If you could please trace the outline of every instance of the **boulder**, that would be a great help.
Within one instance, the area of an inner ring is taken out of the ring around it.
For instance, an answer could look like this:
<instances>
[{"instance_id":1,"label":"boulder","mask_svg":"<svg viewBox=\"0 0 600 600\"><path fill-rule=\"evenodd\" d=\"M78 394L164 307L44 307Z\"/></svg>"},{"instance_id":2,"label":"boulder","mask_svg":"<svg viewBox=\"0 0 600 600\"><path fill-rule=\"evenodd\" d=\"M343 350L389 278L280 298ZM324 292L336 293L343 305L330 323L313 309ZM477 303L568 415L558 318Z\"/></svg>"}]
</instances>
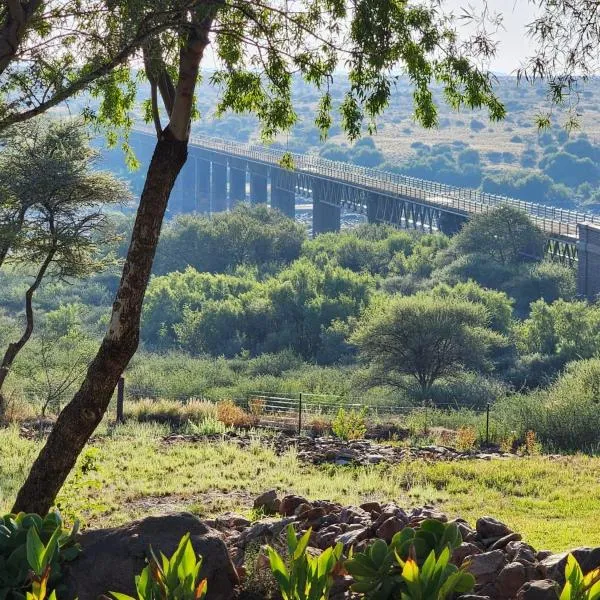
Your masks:
<instances>
[{"instance_id":1,"label":"boulder","mask_svg":"<svg viewBox=\"0 0 600 600\"><path fill-rule=\"evenodd\" d=\"M300 505L309 503L306 499L300 496L294 495L289 495L284 497L281 501L279 509L280 514L284 516L289 516L294 515L295 511Z\"/></svg>"},{"instance_id":2,"label":"boulder","mask_svg":"<svg viewBox=\"0 0 600 600\"><path fill-rule=\"evenodd\" d=\"M466 558L477 554L481 554L482 550L474 544L467 542L463 542L458 547L453 549L451 559L452 564L460 567Z\"/></svg>"},{"instance_id":3,"label":"boulder","mask_svg":"<svg viewBox=\"0 0 600 600\"><path fill-rule=\"evenodd\" d=\"M499 539L512 533L508 526L501 522L489 516L485 516L478 519L476 523L476 531L483 540L492 538Z\"/></svg>"},{"instance_id":4,"label":"boulder","mask_svg":"<svg viewBox=\"0 0 600 600\"><path fill-rule=\"evenodd\" d=\"M557 583L549 579L544 579L525 583L518 591L516 596L517 600L557 600L559 596Z\"/></svg>"},{"instance_id":5,"label":"boulder","mask_svg":"<svg viewBox=\"0 0 600 600\"><path fill-rule=\"evenodd\" d=\"M111 591L135 595L135 578L145 566L149 548L169 556L173 554L183 536L189 532L195 552L203 557L201 576L208 581L207 600L228 600L234 596L234 588L239 582L237 574L224 543L217 532L211 529L189 512L155 517L150 517L116 528L83 531L78 540L82 547L82 553L76 560L68 564L65 570L65 582L69 591L67 597L82 600L95 600Z\"/></svg>"},{"instance_id":6,"label":"boulder","mask_svg":"<svg viewBox=\"0 0 600 600\"><path fill-rule=\"evenodd\" d=\"M463 564L466 568L476 579L476 585L480 587L494 582L497 576L506 564L506 560L504 554L501 550L496 550L470 556Z\"/></svg>"},{"instance_id":7,"label":"boulder","mask_svg":"<svg viewBox=\"0 0 600 600\"><path fill-rule=\"evenodd\" d=\"M600 566L600 548L595 548L583 547L571 551L558 554L554 554L541 561L541 566L547 577L556 581L562 585L565 580L564 573L568 555L572 554L580 565L583 572L585 574Z\"/></svg>"},{"instance_id":8,"label":"boulder","mask_svg":"<svg viewBox=\"0 0 600 600\"><path fill-rule=\"evenodd\" d=\"M496 581L497 598L514 598L519 589L524 585L527 580L527 573L525 567L516 561L505 566L499 574Z\"/></svg>"},{"instance_id":9,"label":"boulder","mask_svg":"<svg viewBox=\"0 0 600 600\"><path fill-rule=\"evenodd\" d=\"M377 529L376 532L376 536L384 540L388 543L390 543L394 535L400 531L405 528L405 521L395 516L387 518Z\"/></svg>"},{"instance_id":10,"label":"boulder","mask_svg":"<svg viewBox=\"0 0 600 600\"><path fill-rule=\"evenodd\" d=\"M279 512L281 501L278 499L276 490L272 489L263 493L257 497L254 501L253 505L254 509L261 510L266 514L270 515L275 514Z\"/></svg>"}]
</instances>

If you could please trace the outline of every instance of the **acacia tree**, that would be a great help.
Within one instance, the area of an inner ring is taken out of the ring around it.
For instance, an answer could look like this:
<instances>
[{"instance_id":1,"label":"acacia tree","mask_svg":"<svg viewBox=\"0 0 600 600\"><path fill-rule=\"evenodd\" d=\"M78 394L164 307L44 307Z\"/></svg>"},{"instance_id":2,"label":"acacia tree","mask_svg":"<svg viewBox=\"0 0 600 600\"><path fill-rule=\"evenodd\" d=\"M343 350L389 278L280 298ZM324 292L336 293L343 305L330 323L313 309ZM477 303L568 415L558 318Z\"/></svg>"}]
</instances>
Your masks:
<instances>
[{"instance_id":1,"label":"acacia tree","mask_svg":"<svg viewBox=\"0 0 600 600\"><path fill-rule=\"evenodd\" d=\"M162 0L90 1L67 17L55 17L49 6L56 5L58 15L66 11L61 2L49 0L33 14L21 47L4 71L8 76L0 89L3 104L0 125L21 121L85 88L100 97L98 107L85 109L87 117L109 125L130 125L128 110L134 103L136 80L126 66L141 57L150 86L150 96L145 103L147 119L155 124L157 141L146 179L107 332L79 390L62 412L18 495L14 509L46 513L90 435L102 419L120 375L138 347L141 308L169 195L186 157L191 121L195 115L194 94L205 49L212 42L218 67L211 80L221 90L217 110L251 111L259 117L266 139L296 122L291 96L293 75L299 73L322 92L315 123L325 132L331 123L332 99L328 89L338 66L347 69L348 89L340 108L342 127L354 138L365 128L373 129L377 115L384 109L401 71L414 83L415 118L425 126L435 126L438 117L430 85L439 81L451 106L487 107L492 119L502 118L505 110L492 91L493 78L472 59L474 54L488 52L490 48L459 42L450 19L443 14L441 0L434 0L428 5L397 0L292 0ZM58 44L60 51L47 58L47 49ZM30 62L23 70L22 55ZM80 47L84 58L75 58Z\"/></svg>"},{"instance_id":2,"label":"acacia tree","mask_svg":"<svg viewBox=\"0 0 600 600\"><path fill-rule=\"evenodd\" d=\"M7 208L0 204L0 220L9 224L0 234L1 261L24 268L26 276L32 270L32 280L24 296L25 326L20 337L8 345L0 362L0 416L4 412L5 402L2 389L16 358L34 333L34 294L47 276L63 279L82 277L103 268L111 259L100 254L99 247L105 242L102 238L107 224L103 206L129 199L129 193L126 186L112 175L92 170L97 152L90 148L87 136L82 124L74 121L54 122L46 125L40 121L31 121L20 131L9 136L0 158L0 191L7 200Z\"/></svg>"},{"instance_id":3,"label":"acacia tree","mask_svg":"<svg viewBox=\"0 0 600 600\"><path fill-rule=\"evenodd\" d=\"M427 398L434 383L440 378L468 369L484 371L492 368L492 352L506 345L506 339L500 334L489 329L489 315L484 305L454 298L442 298L421 294L416 296L404 297L374 303L362 318L351 340L359 349L361 358L369 367L367 381L370 386L382 385L402 389L407 389L407 377L418 384L423 398Z\"/></svg>"}]
</instances>

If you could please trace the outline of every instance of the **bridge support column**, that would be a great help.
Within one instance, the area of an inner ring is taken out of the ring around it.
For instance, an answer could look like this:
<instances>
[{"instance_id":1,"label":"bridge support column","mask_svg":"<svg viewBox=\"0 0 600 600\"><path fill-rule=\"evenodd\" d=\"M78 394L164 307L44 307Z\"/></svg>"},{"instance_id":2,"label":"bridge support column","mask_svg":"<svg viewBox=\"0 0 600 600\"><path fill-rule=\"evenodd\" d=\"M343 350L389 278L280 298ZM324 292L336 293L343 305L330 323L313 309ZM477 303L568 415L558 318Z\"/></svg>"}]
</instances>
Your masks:
<instances>
[{"instance_id":1,"label":"bridge support column","mask_svg":"<svg viewBox=\"0 0 600 600\"><path fill-rule=\"evenodd\" d=\"M321 233L330 232L336 232L340 231L341 221L341 207L326 200L326 186L334 185L320 180L314 179L312 188L313 196L313 237Z\"/></svg>"},{"instance_id":2,"label":"bridge support column","mask_svg":"<svg viewBox=\"0 0 600 600\"><path fill-rule=\"evenodd\" d=\"M586 298L591 301L597 300L600 295L600 226L587 223L578 223L578 262L577 291L579 296Z\"/></svg>"},{"instance_id":3,"label":"bridge support column","mask_svg":"<svg viewBox=\"0 0 600 600\"><path fill-rule=\"evenodd\" d=\"M245 161L230 158L229 163L229 204L232 209L238 202L245 202L246 198L246 165Z\"/></svg>"},{"instance_id":4,"label":"bridge support column","mask_svg":"<svg viewBox=\"0 0 600 600\"><path fill-rule=\"evenodd\" d=\"M227 167L224 163L212 161L211 193L211 212L221 212L227 210Z\"/></svg>"},{"instance_id":5,"label":"bridge support column","mask_svg":"<svg viewBox=\"0 0 600 600\"><path fill-rule=\"evenodd\" d=\"M446 235L451 236L459 232L462 227L468 220L466 216L450 213L440 212L438 219L438 227L440 231Z\"/></svg>"},{"instance_id":6,"label":"bridge support column","mask_svg":"<svg viewBox=\"0 0 600 600\"><path fill-rule=\"evenodd\" d=\"M210 211L210 188L211 166L210 161L203 158L195 158L196 166L196 210L199 212L205 213Z\"/></svg>"},{"instance_id":7,"label":"bridge support column","mask_svg":"<svg viewBox=\"0 0 600 600\"><path fill-rule=\"evenodd\" d=\"M185 213L191 213L196 211L196 161L194 157L190 155L187 160L179 175L181 200L180 208L180 212Z\"/></svg>"},{"instance_id":8,"label":"bridge support column","mask_svg":"<svg viewBox=\"0 0 600 600\"><path fill-rule=\"evenodd\" d=\"M250 172L250 202L253 204L267 203L268 199L268 194L267 175L266 171L263 173L252 165Z\"/></svg>"},{"instance_id":9,"label":"bridge support column","mask_svg":"<svg viewBox=\"0 0 600 600\"><path fill-rule=\"evenodd\" d=\"M367 219L368 223L373 224L378 222L377 218L378 214L379 202L379 195L370 193L366 198L367 208Z\"/></svg>"},{"instance_id":10,"label":"bridge support column","mask_svg":"<svg viewBox=\"0 0 600 600\"><path fill-rule=\"evenodd\" d=\"M274 166L271 170L271 207L277 209L290 218L295 218L295 190L296 176L294 172L289 170Z\"/></svg>"}]
</instances>

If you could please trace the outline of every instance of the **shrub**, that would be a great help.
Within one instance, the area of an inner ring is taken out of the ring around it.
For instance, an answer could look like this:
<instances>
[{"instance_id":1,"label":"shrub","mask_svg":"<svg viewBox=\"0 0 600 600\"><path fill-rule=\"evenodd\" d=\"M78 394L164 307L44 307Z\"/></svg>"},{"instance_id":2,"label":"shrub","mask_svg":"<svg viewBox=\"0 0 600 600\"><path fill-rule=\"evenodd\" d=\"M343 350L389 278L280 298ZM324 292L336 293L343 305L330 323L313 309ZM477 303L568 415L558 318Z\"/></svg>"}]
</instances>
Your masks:
<instances>
[{"instance_id":1,"label":"shrub","mask_svg":"<svg viewBox=\"0 0 600 600\"><path fill-rule=\"evenodd\" d=\"M0 598L11 600L19 600L30 589L36 599L43 600L45 593L42 588L52 591L59 586L62 573L61 569L63 564L76 558L80 550L75 540L78 528L78 523L70 532L63 528L63 523L59 513L53 512L43 518L35 514L9 514L0 519Z\"/></svg>"},{"instance_id":2,"label":"shrub","mask_svg":"<svg viewBox=\"0 0 600 600\"><path fill-rule=\"evenodd\" d=\"M265 398L259 397L254 397L249 399L248 406L250 413L254 416L258 418L263 415L266 407L266 402Z\"/></svg>"},{"instance_id":3,"label":"shrub","mask_svg":"<svg viewBox=\"0 0 600 600\"><path fill-rule=\"evenodd\" d=\"M217 403L217 419L228 426L239 428L245 428L250 427L256 424L257 419L230 400L224 400Z\"/></svg>"},{"instance_id":4,"label":"shrub","mask_svg":"<svg viewBox=\"0 0 600 600\"><path fill-rule=\"evenodd\" d=\"M154 399L146 398L126 405L126 417L135 419L140 422L148 422L153 421L161 423L166 423L177 426L183 425L189 421L196 423L200 423L208 418L215 418L217 413L217 407L216 403L204 400L196 399L191 399L186 402L164 399Z\"/></svg>"},{"instance_id":5,"label":"shrub","mask_svg":"<svg viewBox=\"0 0 600 600\"><path fill-rule=\"evenodd\" d=\"M201 600L206 596L207 588L207 583L206 579L201 580L199 575L202 564L202 557L195 555L188 532L181 540L177 549L170 559L161 554L160 562L150 548L151 557L149 563L135 579L137 594L137 600ZM116 592L109 592L117 600L136 600L128 595Z\"/></svg>"},{"instance_id":6,"label":"shrub","mask_svg":"<svg viewBox=\"0 0 600 600\"><path fill-rule=\"evenodd\" d=\"M456 439L456 445L459 450L464 451L471 450L475 445L477 438L477 434L476 430L472 427L460 427L457 432Z\"/></svg>"},{"instance_id":7,"label":"shrub","mask_svg":"<svg viewBox=\"0 0 600 600\"><path fill-rule=\"evenodd\" d=\"M362 439L367 431L366 420L367 409L363 407L360 411L354 410L347 412L341 407L332 422L332 429L335 436L344 440L349 440Z\"/></svg>"},{"instance_id":8,"label":"shrub","mask_svg":"<svg viewBox=\"0 0 600 600\"><path fill-rule=\"evenodd\" d=\"M339 543L334 547L329 547L316 557L311 556L307 551L307 546L312 532L310 528L302 537L297 538L292 524L289 524L287 530L288 567L278 552L271 547L267 547L268 556L271 570L279 586L283 600L326 600L329 596L329 591L333 582L332 573L342 557L343 544Z\"/></svg>"},{"instance_id":9,"label":"shrub","mask_svg":"<svg viewBox=\"0 0 600 600\"><path fill-rule=\"evenodd\" d=\"M579 564L572 554L568 554L565 570L565 577L566 581L563 589L560 595L560 600L600 600L600 568L594 569L585 576Z\"/></svg>"},{"instance_id":10,"label":"shrub","mask_svg":"<svg viewBox=\"0 0 600 600\"><path fill-rule=\"evenodd\" d=\"M315 416L310 419L308 426L311 432L317 436L321 436L329 432L332 424L330 420L325 417L321 416Z\"/></svg>"}]
</instances>

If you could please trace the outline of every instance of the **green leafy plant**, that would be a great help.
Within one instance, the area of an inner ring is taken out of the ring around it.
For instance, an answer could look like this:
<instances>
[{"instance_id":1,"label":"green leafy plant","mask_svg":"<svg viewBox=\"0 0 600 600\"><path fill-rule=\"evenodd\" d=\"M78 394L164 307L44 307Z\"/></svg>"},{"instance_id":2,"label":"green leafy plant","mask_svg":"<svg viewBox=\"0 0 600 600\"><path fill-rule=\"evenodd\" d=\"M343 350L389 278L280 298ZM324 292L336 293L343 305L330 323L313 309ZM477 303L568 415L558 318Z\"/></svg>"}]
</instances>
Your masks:
<instances>
[{"instance_id":1,"label":"green leafy plant","mask_svg":"<svg viewBox=\"0 0 600 600\"><path fill-rule=\"evenodd\" d=\"M559 600L600 600L600 567L584 575L579 564L573 555L569 553L565 569L565 576L566 582L560 595Z\"/></svg>"},{"instance_id":2,"label":"green leafy plant","mask_svg":"<svg viewBox=\"0 0 600 600\"><path fill-rule=\"evenodd\" d=\"M344 440L349 440L362 439L367 431L366 420L367 412L365 407L358 411L353 409L347 412L341 407L331 424L333 433L337 437Z\"/></svg>"},{"instance_id":3,"label":"green leafy plant","mask_svg":"<svg viewBox=\"0 0 600 600\"><path fill-rule=\"evenodd\" d=\"M400 596L400 600L445 600L457 593L464 593L472 590L475 584L474 576L449 563L451 553L448 545L437 558L433 549L421 567L417 563L416 558L410 556L405 562L397 555L397 560L402 570L401 575L403 589Z\"/></svg>"},{"instance_id":4,"label":"green leafy plant","mask_svg":"<svg viewBox=\"0 0 600 600\"><path fill-rule=\"evenodd\" d=\"M70 532L64 528L60 513L52 512L43 518L35 514L8 514L0 519L0 600L20 600L28 598L43 600L48 593L59 587L62 575L61 564L72 560L78 556L81 547L74 541L78 530L78 522Z\"/></svg>"},{"instance_id":5,"label":"green leafy plant","mask_svg":"<svg viewBox=\"0 0 600 600\"><path fill-rule=\"evenodd\" d=\"M287 529L287 539L289 567L276 550L269 546L267 550L271 570L279 586L281 594L284 600L327 600L333 580L332 574L341 557L343 548L342 543L327 549L318 557L312 557L306 552L311 533L311 528L302 536L297 538L293 527L290 523Z\"/></svg>"},{"instance_id":6,"label":"green leafy plant","mask_svg":"<svg viewBox=\"0 0 600 600\"><path fill-rule=\"evenodd\" d=\"M447 548L451 550L459 546L463 540L458 527L453 523L447 524L434 519L427 519L421 523L418 529L407 527L394 535L389 545L383 540L376 540L362 552L352 553L344 566L355 581L351 589L358 593L362 593L371 600L385 600L398 597L401 591L403 581L396 557L406 561L412 555L418 564L423 564L432 552L438 557Z\"/></svg>"},{"instance_id":7,"label":"green leafy plant","mask_svg":"<svg viewBox=\"0 0 600 600\"><path fill-rule=\"evenodd\" d=\"M200 600L206 596L207 588L207 579L200 580L200 571L202 564L202 557L195 555L188 532L181 540L176 550L170 559L161 553L159 560L151 549L148 564L135 579L137 595L137 600ZM117 600L136 600L130 596L116 592L109 592Z\"/></svg>"}]
</instances>

